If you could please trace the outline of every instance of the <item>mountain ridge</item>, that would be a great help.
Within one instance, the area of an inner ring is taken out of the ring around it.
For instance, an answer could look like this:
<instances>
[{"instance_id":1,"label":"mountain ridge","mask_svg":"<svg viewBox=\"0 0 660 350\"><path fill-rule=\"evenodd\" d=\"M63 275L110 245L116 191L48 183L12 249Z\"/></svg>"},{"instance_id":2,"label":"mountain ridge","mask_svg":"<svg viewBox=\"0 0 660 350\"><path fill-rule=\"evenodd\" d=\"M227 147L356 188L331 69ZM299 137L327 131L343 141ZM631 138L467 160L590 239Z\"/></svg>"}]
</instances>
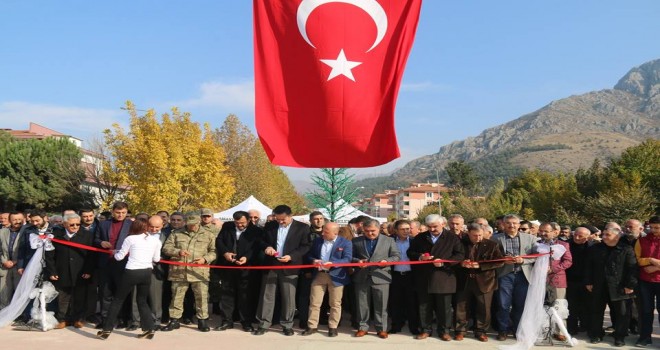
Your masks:
<instances>
[{"instance_id":1,"label":"mountain ridge","mask_svg":"<svg viewBox=\"0 0 660 350\"><path fill-rule=\"evenodd\" d=\"M515 175L525 169L539 169L568 172L587 167L597 158L604 161L617 156L626 148L637 144L648 138L660 138L660 58L630 69L612 88L575 95L550 102L537 110L500 125L483 130L479 135L450 143L439 148L438 152L412 160L389 176L395 182L436 181L436 169L442 171L450 161L463 161L474 164L491 161L507 151L510 156L504 166L515 168L510 175ZM368 186L370 179L358 181L359 186Z\"/></svg>"}]
</instances>

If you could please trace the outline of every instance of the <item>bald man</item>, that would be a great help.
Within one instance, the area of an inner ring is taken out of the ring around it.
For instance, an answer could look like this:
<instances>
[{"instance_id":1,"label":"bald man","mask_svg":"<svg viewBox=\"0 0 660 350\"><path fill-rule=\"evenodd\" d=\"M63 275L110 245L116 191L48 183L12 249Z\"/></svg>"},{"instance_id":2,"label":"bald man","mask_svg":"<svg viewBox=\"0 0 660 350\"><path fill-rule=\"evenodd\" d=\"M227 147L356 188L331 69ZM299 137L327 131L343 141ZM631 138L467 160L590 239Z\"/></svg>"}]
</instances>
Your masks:
<instances>
[{"instance_id":1,"label":"bald man","mask_svg":"<svg viewBox=\"0 0 660 350\"><path fill-rule=\"evenodd\" d=\"M329 294L330 312L328 322L329 331L327 336L334 337L338 335L337 329L341 315L341 304L344 286L351 281L346 267L332 268L332 264L352 262L352 245L350 241L338 235L339 227L337 223L331 222L324 225L322 231L322 236L315 239L307 256L307 261L317 266L313 271L313 278L311 290L308 322L306 330L301 335L310 335L317 332L320 314L320 310L326 290Z\"/></svg>"}]
</instances>

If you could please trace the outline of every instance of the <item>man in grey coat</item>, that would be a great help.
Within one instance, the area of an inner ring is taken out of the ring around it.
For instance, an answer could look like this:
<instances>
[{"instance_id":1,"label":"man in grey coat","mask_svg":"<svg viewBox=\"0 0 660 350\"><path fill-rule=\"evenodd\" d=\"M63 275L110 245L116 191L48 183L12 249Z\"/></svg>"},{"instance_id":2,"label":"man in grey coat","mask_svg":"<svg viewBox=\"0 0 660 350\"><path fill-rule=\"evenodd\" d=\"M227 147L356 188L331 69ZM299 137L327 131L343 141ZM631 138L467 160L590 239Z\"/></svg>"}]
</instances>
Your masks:
<instances>
[{"instance_id":1,"label":"man in grey coat","mask_svg":"<svg viewBox=\"0 0 660 350\"><path fill-rule=\"evenodd\" d=\"M353 277L358 309L359 329L356 333L355 337L362 337L367 334L369 328L370 306L373 300L374 320L377 335L384 340L388 337L387 328L387 309L389 294L389 286L392 280L391 271L391 266L356 267ZM379 231L380 226L378 221L370 219L363 223L363 235L352 240L353 246L353 263L378 262L395 262L400 260L400 253L394 240L386 236L380 236Z\"/></svg>"}]
</instances>

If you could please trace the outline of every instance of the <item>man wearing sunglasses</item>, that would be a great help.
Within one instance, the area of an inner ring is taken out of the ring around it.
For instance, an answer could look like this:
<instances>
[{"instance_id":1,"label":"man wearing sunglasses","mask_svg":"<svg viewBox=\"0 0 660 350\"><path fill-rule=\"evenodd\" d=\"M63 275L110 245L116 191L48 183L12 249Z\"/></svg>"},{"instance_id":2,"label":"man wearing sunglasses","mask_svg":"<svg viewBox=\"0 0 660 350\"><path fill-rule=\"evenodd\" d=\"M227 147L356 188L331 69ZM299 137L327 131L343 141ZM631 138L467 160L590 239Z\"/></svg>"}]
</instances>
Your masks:
<instances>
[{"instance_id":1,"label":"man wearing sunglasses","mask_svg":"<svg viewBox=\"0 0 660 350\"><path fill-rule=\"evenodd\" d=\"M46 276L55 286L58 292L58 310L55 316L59 322L55 329L61 329L70 325L76 328L82 328L86 303L85 302L88 284L94 269L94 254L87 250L54 242L54 250L46 252L45 258L46 262ZM87 246L91 246L93 242L93 236L80 231L81 219L78 214L66 214L63 219L63 226L53 227L53 236L57 239Z\"/></svg>"}]
</instances>

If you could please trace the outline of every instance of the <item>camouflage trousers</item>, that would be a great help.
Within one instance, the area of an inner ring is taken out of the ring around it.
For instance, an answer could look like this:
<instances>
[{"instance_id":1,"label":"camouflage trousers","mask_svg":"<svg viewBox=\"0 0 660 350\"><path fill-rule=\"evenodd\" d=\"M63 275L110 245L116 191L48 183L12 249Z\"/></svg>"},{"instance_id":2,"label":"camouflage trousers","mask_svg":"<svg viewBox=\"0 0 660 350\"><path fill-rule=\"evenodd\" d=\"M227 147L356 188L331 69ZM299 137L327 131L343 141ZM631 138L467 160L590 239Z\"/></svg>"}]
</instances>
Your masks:
<instances>
[{"instance_id":1,"label":"camouflage trousers","mask_svg":"<svg viewBox=\"0 0 660 350\"><path fill-rule=\"evenodd\" d=\"M183 311L183 306L185 295L189 287L192 288L194 294L196 314L197 319L209 319L208 306L209 297L208 292L208 282L176 282L172 281L172 298L169 310L170 318L179 319L182 317Z\"/></svg>"}]
</instances>

